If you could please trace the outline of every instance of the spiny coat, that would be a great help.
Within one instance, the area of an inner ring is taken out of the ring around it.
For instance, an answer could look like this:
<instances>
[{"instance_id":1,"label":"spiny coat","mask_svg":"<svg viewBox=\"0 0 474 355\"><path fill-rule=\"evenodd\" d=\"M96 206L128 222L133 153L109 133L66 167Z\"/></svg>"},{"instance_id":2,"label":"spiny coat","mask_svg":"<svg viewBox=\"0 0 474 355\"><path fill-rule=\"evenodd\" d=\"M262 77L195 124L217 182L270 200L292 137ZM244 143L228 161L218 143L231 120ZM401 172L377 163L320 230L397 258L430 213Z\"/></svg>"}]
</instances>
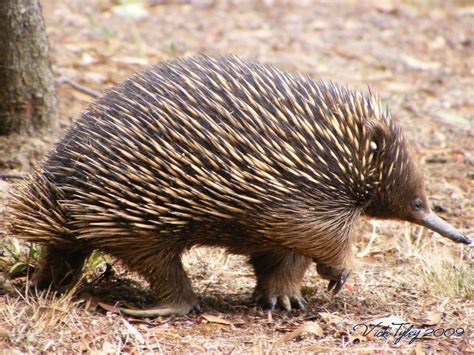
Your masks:
<instances>
[{"instance_id":1,"label":"spiny coat","mask_svg":"<svg viewBox=\"0 0 474 355\"><path fill-rule=\"evenodd\" d=\"M424 193L422 177L412 159L400 129L373 94L365 95L337 85L283 72L273 67L230 57L214 59L203 56L162 63L130 78L108 92L86 110L37 171L21 187L12 199L11 230L16 237L46 245L45 257L36 278L38 285L59 284L72 281L79 273L85 258L96 248L120 258L130 269L146 276L157 295L159 314L186 313L196 300L180 262L181 252L195 245L222 246L231 252L249 255L257 276L256 298L264 305L273 306L277 301L285 308L302 306L300 282L311 260L318 262L318 271L340 288L348 274L354 225L361 214L378 217L403 219L422 224L420 214L431 216Z\"/></svg>"}]
</instances>

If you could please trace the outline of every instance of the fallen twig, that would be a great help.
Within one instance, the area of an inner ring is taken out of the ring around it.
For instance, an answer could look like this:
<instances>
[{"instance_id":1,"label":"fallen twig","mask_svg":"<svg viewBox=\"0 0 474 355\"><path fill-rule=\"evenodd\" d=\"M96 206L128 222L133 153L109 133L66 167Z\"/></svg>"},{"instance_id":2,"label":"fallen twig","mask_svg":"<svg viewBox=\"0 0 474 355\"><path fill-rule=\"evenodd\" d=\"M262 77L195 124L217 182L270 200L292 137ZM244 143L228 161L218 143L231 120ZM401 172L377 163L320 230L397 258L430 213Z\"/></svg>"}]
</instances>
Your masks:
<instances>
[{"instance_id":1,"label":"fallen twig","mask_svg":"<svg viewBox=\"0 0 474 355\"><path fill-rule=\"evenodd\" d=\"M81 92L93 97L98 97L100 96L100 92L94 90L86 87L70 79L63 79L58 82L62 83L67 84L73 88Z\"/></svg>"},{"instance_id":2,"label":"fallen twig","mask_svg":"<svg viewBox=\"0 0 474 355\"><path fill-rule=\"evenodd\" d=\"M25 173L15 173L17 174L11 173L13 174L0 174L0 178L1 180L12 179L23 179L28 175Z\"/></svg>"}]
</instances>

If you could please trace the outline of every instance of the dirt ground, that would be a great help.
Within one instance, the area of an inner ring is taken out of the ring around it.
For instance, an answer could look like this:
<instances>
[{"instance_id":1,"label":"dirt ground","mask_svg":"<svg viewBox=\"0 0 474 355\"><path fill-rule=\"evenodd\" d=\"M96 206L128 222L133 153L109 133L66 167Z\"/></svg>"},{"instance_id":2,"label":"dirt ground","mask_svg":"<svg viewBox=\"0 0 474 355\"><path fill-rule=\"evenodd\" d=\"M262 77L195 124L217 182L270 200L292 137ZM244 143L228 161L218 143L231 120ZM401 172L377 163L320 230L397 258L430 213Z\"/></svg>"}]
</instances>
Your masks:
<instances>
[{"instance_id":1,"label":"dirt ground","mask_svg":"<svg viewBox=\"0 0 474 355\"><path fill-rule=\"evenodd\" d=\"M425 173L426 186L434 211L473 238L474 224L473 196L474 166L473 120L474 114L474 8L469 1L338 2L294 1L159 1L70 1L44 0L43 6L62 117L58 127L39 137L14 137L0 140L0 174L18 174L28 172L43 156L93 98L80 88L102 91L148 65L176 57L203 53L214 56L230 53L272 64L283 69L345 84L353 88L378 92L413 144ZM411 352L474 353L474 312L472 248L457 245L425 229L405 223L362 220L356 245L357 267L344 289L334 299L325 289L327 285L313 270L306 276L304 292L310 302L304 311L262 311L250 301L255 282L251 270L242 257L230 255L219 249L195 249L184 260L205 313L172 318L136 319L118 314L107 306L118 300L135 304L149 297L144 284L113 261L114 275L99 280L103 267L102 256L85 273L90 285L77 295L55 296L44 294L38 297L25 292L26 276L10 279L13 242L4 233L0 243L0 346L2 353L75 352L113 353L125 352L192 353L265 353L356 352L372 353ZM3 211L7 193L18 179L0 179L0 207ZM26 259L27 248L22 245L17 254ZM370 334L363 331L378 324ZM392 324L406 323L401 329Z\"/></svg>"}]
</instances>

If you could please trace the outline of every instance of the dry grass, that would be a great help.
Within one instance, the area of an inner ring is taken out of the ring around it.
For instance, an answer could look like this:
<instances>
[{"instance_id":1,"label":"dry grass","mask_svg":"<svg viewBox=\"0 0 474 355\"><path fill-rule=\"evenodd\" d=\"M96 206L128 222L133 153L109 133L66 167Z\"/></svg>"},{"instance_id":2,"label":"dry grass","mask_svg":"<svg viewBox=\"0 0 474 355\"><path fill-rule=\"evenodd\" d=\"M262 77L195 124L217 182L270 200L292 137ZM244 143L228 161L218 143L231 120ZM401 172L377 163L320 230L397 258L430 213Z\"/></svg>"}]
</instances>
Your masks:
<instances>
[{"instance_id":1,"label":"dry grass","mask_svg":"<svg viewBox=\"0 0 474 355\"><path fill-rule=\"evenodd\" d=\"M265 312L255 306L250 299L255 280L243 257L228 255L221 249L195 249L185 256L185 263L205 313L177 317L137 320L106 310L98 303L144 305L152 298L143 281L125 272L117 262L97 254L91 258L82 283L66 294L25 292L27 266L33 267L38 250L20 246L3 234L0 241L0 304L0 348L2 353L64 353L79 352L104 353L253 353L389 353L465 353L474 352L473 333L474 317L472 248L456 245L422 228L404 223L373 221L361 223L360 240L356 243L357 265L344 290L334 299L325 291L327 285L312 268L305 279L304 293L309 299L307 310L288 313L279 311ZM146 65L176 56L202 52L213 55L227 53L253 58L318 78L330 79L362 89L368 84L383 97L413 143L426 171L426 183L433 205L441 210L444 217L473 237L472 177L472 86L472 6L463 2L353 2L349 3L281 2L241 2L231 5L224 1L207 4L161 4L142 6L146 14L144 18L119 17L116 12L121 2L61 2L44 0L43 4L56 74L59 79L68 78L97 91L110 86ZM6 172L24 172L49 149L54 138L62 134L60 129L44 137L1 139L0 170ZM380 320L392 322L407 321L424 334L428 328L465 331L459 335L425 337L410 343L411 338L397 339L393 327L385 340L383 332L366 334L354 325L376 323ZM64 118L60 124L64 130L92 98L66 85L57 85ZM0 180L0 201L4 201L11 184ZM114 272L103 278L104 262L112 263Z\"/></svg>"}]
</instances>

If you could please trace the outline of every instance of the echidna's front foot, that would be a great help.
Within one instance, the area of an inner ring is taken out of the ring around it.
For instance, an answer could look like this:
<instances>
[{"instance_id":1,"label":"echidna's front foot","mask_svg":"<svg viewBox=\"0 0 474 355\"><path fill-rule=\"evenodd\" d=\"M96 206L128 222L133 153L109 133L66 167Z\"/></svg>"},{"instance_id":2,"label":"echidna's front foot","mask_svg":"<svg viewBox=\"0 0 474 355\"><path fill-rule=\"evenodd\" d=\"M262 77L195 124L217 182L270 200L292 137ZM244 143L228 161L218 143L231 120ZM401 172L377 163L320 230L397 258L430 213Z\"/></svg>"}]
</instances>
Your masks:
<instances>
[{"instance_id":1,"label":"echidna's front foot","mask_svg":"<svg viewBox=\"0 0 474 355\"><path fill-rule=\"evenodd\" d=\"M298 292L297 294L289 295L286 294L280 295L261 294L256 290L253 297L257 304L264 309L268 309L272 310L278 306L280 308L287 311L291 311L293 309L303 309L307 303L306 299Z\"/></svg>"},{"instance_id":2,"label":"echidna's front foot","mask_svg":"<svg viewBox=\"0 0 474 355\"><path fill-rule=\"evenodd\" d=\"M292 309L303 309L306 301L301 294L301 283L307 268L311 264L312 260L302 255L295 253L282 254L270 253L259 253L251 256L250 261L254 268L257 279L257 285L255 289L253 297L259 306L265 309L272 309L277 306L282 309L289 311Z\"/></svg>"},{"instance_id":3,"label":"echidna's front foot","mask_svg":"<svg viewBox=\"0 0 474 355\"><path fill-rule=\"evenodd\" d=\"M342 267L335 267L319 263L317 265L317 271L320 276L324 279L329 280L328 291L333 290L334 295L338 293L343 287L351 272L351 271L346 269Z\"/></svg>"}]
</instances>

